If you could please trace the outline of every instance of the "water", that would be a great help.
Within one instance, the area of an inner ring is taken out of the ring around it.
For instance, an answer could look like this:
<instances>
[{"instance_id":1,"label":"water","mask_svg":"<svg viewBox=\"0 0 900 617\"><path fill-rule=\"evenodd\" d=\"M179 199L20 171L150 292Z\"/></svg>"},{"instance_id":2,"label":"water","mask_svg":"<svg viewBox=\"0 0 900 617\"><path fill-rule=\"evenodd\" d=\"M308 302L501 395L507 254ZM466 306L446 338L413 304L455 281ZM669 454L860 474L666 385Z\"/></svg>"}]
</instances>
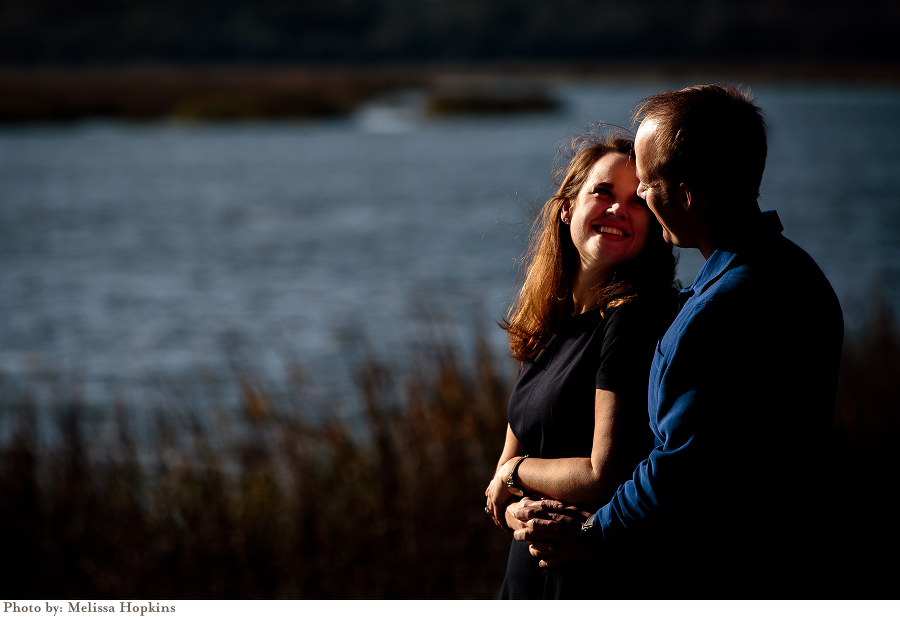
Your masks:
<instances>
[{"instance_id":1,"label":"water","mask_svg":"<svg viewBox=\"0 0 900 617\"><path fill-rule=\"evenodd\" d=\"M387 358L439 323L459 334L480 325L499 354L504 350L504 334L495 326L511 300L530 213L547 195L551 162L559 143L596 119L627 125L629 108L640 98L679 83L566 85L559 91L567 102L564 112L549 115L435 120L370 108L347 120L310 123L209 124L85 122L75 124L0 128L0 370L12 381L50 367L83 376L88 400L104 401L112 383L128 390L166 376L194 375L199 367L227 383L228 350L236 351L260 373L279 380L286 356L300 357L315 381L332 394L346 391L346 348L364 337ZM779 210L787 234L819 262L840 296L850 330L862 324L875 290L900 307L900 88L839 86L761 86L754 89L770 126L770 154L762 188L762 208ZM679 276L687 285L703 262L698 251L682 251ZM777 310L777 298L760 300L760 311Z\"/></svg>"}]
</instances>

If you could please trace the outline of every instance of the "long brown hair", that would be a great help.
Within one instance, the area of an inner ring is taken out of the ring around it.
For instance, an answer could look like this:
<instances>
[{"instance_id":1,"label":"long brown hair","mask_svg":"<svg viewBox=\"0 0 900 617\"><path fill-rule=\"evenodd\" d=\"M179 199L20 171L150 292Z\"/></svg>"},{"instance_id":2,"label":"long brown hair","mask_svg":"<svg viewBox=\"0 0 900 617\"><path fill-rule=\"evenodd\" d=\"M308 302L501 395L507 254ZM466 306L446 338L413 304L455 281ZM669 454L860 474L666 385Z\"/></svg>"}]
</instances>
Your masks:
<instances>
[{"instance_id":1,"label":"long brown hair","mask_svg":"<svg viewBox=\"0 0 900 617\"><path fill-rule=\"evenodd\" d=\"M578 266L577 253L568 228L561 224L560 211L567 201L574 202L594 165L607 153L623 153L633 159L633 141L624 129L598 124L574 138L560 150L555 163L554 184L559 188L543 205L532 226L528 248L523 258L523 282L517 297L501 327L508 332L512 357L521 361L534 359L572 309L572 284ZM662 231L654 216L650 215L650 227L646 245L636 258L616 268L607 284L596 289L601 314L620 304L634 300L639 296L663 294L673 289L676 260L670 245L663 240Z\"/></svg>"}]
</instances>

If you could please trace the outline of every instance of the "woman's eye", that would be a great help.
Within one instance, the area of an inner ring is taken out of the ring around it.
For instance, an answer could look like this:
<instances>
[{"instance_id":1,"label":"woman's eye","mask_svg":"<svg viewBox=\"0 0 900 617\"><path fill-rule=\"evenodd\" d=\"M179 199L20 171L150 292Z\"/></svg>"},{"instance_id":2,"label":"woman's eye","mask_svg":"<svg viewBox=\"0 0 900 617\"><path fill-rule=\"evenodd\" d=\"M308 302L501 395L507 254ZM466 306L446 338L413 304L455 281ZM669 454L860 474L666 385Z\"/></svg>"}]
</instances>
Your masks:
<instances>
[{"instance_id":1,"label":"woman's eye","mask_svg":"<svg viewBox=\"0 0 900 617\"><path fill-rule=\"evenodd\" d=\"M647 203L645 199L635 196L635 197L633 201L640 206L647 208Z\"/></svg>"},{"instance_id":2,"label":"woman's eye","mask_svg":"<svg viewBox=\"0 0 900 617\"><path fill-rule=\"evenodd\" d=\"M607 196L611 195L611 192L607 189L602 187L598 187L594 189L593 193L595 194Z\"/></svg>"}]
</instances>

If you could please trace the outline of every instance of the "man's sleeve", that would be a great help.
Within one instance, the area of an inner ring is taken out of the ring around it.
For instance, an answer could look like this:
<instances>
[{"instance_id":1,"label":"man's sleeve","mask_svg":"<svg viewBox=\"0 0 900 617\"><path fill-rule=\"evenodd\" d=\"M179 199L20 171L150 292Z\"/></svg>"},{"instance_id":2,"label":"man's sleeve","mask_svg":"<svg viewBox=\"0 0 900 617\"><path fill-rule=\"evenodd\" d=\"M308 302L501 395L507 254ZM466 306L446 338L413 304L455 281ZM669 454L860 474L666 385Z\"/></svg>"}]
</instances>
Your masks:
<instances>
[{"instance_id":1,"label":"man's sleeve","mask_svg":"<svg viewBox=\"0 0 900 617\"><path fill-rule=\"evenodd\" d=\"M597 512L595 528L605 543L639 539L656 526L660 511L680 512L686 504L701 513L702 505L697 502L698 486L720 471L713 466L721 463L710 459L717 456L716 449L726 438L722 433L728 424L713 413L729 404L723 398L735 385L727 383L734 367L732 356L740 353L742 333L726 324L728 313L720 303L710 301L694 308L695 314L682 331L671 338L663 337L654 355L651 379L658 378L658 383L650 383L649 387L658 391L657 431L661 442L634 471L632 479L619 487L612 500Z\"/></svg>"}]
</instances>

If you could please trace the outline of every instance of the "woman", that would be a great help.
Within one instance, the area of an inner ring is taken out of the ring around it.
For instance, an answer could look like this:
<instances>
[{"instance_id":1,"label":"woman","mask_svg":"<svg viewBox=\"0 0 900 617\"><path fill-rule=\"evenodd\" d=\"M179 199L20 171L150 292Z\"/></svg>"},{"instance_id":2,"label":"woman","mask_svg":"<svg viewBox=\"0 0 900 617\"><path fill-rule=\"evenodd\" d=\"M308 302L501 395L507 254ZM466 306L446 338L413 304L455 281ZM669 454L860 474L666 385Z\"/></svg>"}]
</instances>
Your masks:
<instances>
[{"instance_id":1,"label":"woman","mask_svg":"<svg viewBox=\"0 0 900 617\"><path fill-rule=\"evenodd\" d=\"M488 512L507 532L521 525L511 514L519 501L513 494L542 495L590 510L602 506L652 448L646 407L648 373L655 344L674 315L674 277L676 260L656 220L637 193L632 141L620 133L587 132L571 141L569 161L556 172L557 192L544 205L534 225L521 290L505 324L513 356L522 363L509 403L506 440L495 475L485 492ZM513 541L500 598L571 598L596 596L604 578L598 570L603 565L584 563L553 569L541 569L525 543Z\"/></svg>"}]
</instances>

